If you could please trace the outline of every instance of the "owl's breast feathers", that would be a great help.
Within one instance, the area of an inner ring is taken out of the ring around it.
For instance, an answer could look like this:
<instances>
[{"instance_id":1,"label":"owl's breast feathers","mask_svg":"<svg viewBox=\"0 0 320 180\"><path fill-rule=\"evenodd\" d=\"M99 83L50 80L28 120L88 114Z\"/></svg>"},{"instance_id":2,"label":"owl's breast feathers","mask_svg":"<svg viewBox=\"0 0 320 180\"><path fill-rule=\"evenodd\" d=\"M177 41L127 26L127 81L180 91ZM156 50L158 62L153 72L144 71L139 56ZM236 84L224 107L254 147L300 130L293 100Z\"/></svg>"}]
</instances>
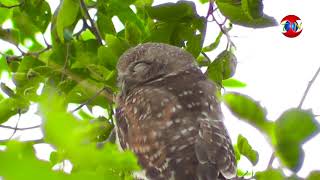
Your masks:
<instances>
[{"instance_id":1,"label":"owl's breast feathers","mask_svg":"<svg viewBox=\"0 0 320 180\"><path fill-rule=\"evenodd\" d=\"M187 70L169 74L160 78L137 87L128 93L126 97L120 97L118 100L118 106L116 114L117 122L117 132L122 149L130 149L137 155L140 164L146 172L148 178L154 180L166 179L185 180L213 180L221 178L230 178L234 176L236 171L235 159L231 142L222 120L222 114L220 109L220 105L214 95L216 91L214 84L207 80L198 68L194 67Z\"/></svg>"}]
</instances>

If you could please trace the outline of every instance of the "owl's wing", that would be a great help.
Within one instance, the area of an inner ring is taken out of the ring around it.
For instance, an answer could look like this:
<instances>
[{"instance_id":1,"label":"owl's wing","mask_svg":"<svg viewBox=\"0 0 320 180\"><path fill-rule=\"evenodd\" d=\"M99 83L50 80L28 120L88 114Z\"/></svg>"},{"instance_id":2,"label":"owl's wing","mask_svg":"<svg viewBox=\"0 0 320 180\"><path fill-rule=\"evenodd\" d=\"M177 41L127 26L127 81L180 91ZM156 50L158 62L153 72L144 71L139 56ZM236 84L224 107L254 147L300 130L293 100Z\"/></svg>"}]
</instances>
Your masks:
<instances>
[{"instance_id":1,"label":"owl's wing","mask_svg":"<svg viewBox=\"0 0 320 180\"><path fill-rule=\"evenodd\" d=\"M175 97L163 90L150 87L145 87L137 90L127 96L124 100L120 101L119 107L116 112L117 124L117 131L120 143L123 148L132 150L137 155L140 164L144 169L148 177L169 177L168 170L167 171L168 166L167 151L164 150L167 140L165 138L167 134L165 129L169 129L172 124L171 116L175 113L172 110L176 102Z\"/></svg>"},{"instance_id":2,"label":"owl's wing","mask_svg":"<svg viewBox=\"0 0 320 180\"><path fill-rule=\"evenodd\" d=\"M231 178L235 176L236 172L236 167L233 149L230 139L221 120L215 120L209 119L200 123L200 128L199 135L197 138L195 146L196 150L197 157L200 163L204 165L206 164L211 166L213 164L219 172L226 178ZM207 166L202 166L205 168Z\"/></svg>"},{"instance_id":3,"label":"owl's wing","mask_svg":"<svg viewBox=\"0 0 320 180\"><path fill-rule=\"evenodd\" d=\"M219 174L224 176L225 178L230 179L236 175L236 162L233 147L229 136L222 119L222 114L220 109L220 105L213 95L202 99L202 103L208 106L207 110L203 110L199 119L199 134L196 140L195 147L197 158L200 163L200 174L207 176L201 179L216 179ZM206 81L201 83L200 87L202 87L205 94L212 94L216 91L214 85L210 82ZM217 172L211 171L216 168Z\"/></svg>"}]
</instances>

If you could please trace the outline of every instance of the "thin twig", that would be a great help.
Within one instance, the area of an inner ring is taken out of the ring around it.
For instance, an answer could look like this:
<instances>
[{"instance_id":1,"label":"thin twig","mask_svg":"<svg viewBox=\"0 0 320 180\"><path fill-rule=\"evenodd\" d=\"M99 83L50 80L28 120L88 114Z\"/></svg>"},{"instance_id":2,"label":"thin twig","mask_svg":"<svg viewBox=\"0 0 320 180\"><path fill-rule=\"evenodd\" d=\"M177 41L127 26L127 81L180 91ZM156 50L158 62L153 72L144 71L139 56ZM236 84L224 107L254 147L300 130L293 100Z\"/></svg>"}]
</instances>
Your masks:
<instances>
[{"instance_id":1,"label":"thin twig","mask_svg":"<svg viewBox=\"0 0 320 180\"><path fill-rule=\"evenodd\" d=\"M274 151L271 155L271 156L269 160L269 162L267 168L268 169L272 168L273 161L275 160L275 153Z\"/></svg>"},{"instance_id":2,"label":"thin twig","mask_svg":"<svg viewBox=\"0 0 320 180\"><path fill-rule=\"evenodd\" d=\"M83 103L73 110L70 112L73 113L77 111L83 107L83 106L88 104L94 100L95 99L97 99L95 98L105 90L108 88L105 87L103 88L96 93L95 95L88 99Z\"/></svg>"},{"instance_id":3,"label":"thin twig","mask_svg":"<svg viewBox=\"0 0 320 180\"><path fill-rule=\"evenodd\" d=\"M20 61L23 56L29 56L38 58L40 54L41 54L51 49L53 47L45 41L45 42L47 46L47 47L39 51L33 52L25 52L22 50L17 46L16 45L17 49L21 52L21 55L10 55L0 52L1 55L5 56L6 59L9 63L13 61Z\"/></svg>"},{"instance_id":4,"label":"thin twig","mask_svg":"<svg viewBox=\"0 0 320 180\"><path fill-rule=\"evenodd\" d=\"M309 91L311 87L316 79L320 72L320 67L318 67L318 68L312 79L310 80L302 97L298 106L298 108L302 109L301 108Z\"/></svg>"},{"instance_id":5,"label":"thin twig","mask_svg":"<svg viewBox=\"0 0 320 180\"><path fill-rule=\"evenodd\" d=\"M83 25L82 26L81 30L73 35L78 39L82 32L86 31L85 30L90 28L88 24L87 23L85 18L82 18Z\"/></svg>"},{"instance_id":6,"label":"thin twig","mask_svg":"<svg viewBox=\"0 0 320 180\"><path fill-rule=\"evenodd\" d=\"M228 43L227 46L227 50L229 47L229 45L233 47L235 47L235 45L232 41L230 36L228 32L224 26L225 22L226 24L227 18L225 18L225 20L221 23L218 22L213 13L215 12L217 8L215 10L214 8L214 4L213 6L214 2L212 1L210 1L208 11L206 17L206 18L208 22L208 18L211 16L213 21L218 25L221 31L227 38Z\"/></svg>"},{"instance_id":7,"label":"thin twig","mask_svg":"<svg viewBox=\"0 0 320 180\"><path fill-rule=\"evenodd\" d=\"M227 47L229 47L229 43L232 47L235 47L235 44L233 43L229 34L228 31L227 32L224 26L224 24L218 22L214 16L212 14L213 21L215 21L218 26L219 26L222 33L227 37L228 45Z\"/></svg>"},{"instance_id":8,"label":"thin twig","mask_svg":"<svg viewBox=\"0 0 320 180\"><path fill-rule=\"evenodd\" d=\"M210 63L211 61L211 60L207 54L205 52L201 51L201 53Z\"/></svg>"},{"instance_id":9,"label":"thin twig","mask_svg":"<svg viewBox=\"0 0 320 180\"><path fill-rule=\"evenodd\" d=\"M89 28L96 37L100 45L103 45L103 42L100 34L98 29L95 25L95 23L92 18L91 18L85 3L84 0L80 0L80 3L81 7L84 11L85 15L89 20L91 24L91 28L90 26Z\"/></svg>"},{"instance_id":10,"label":"thin twig","mask_svg":"<svg viewBox=\"0 0 320 180\"><path fill-rule=\"evenodd\" d=\"M67 68L67 64L69 56L69 43L67 43L66 46L66 53L64 65L62 71L61 77L61 81L63 81L65 73Z\"/></svg>"},{"instance_id":11,"label":"thin twig","mask_svg":"<svg viewBox=\"0 0 320 180\"><path fill-rule=\"evenodd\" d=\"M43 53L51 49L53 47L51 45L47 44L47 47L39 51L33 52L28 52L22 54L25 56L30 56L37 57Z\"/></svg>"},{"instance_id":12,"label":"thin twig","mask_svg":"<svg viewBox=\"0 0 320 180\"><path fill-rule=\"evenodd\" d=\"M34 129L42 127L40 126L42 125L38 125L24 128L13 127L4 125L0 125L0 128L3 128L15 130L19 130L20 131Z\"/></svg>"},{"instance_id":13,"label":"thin twig","mask_svg":"<svg viewBox=\"0 0 320 180\"><path fill-rule=\"evenodd\" d=\"M211 59L209 57L205 52L201 51L201 53L211 64ZM204 74L207 78L208 75L208 67L206 71Z\"/></svg>"},{"instance_id":14,"label":"thin twig","mask_svg":"<svg viewBox=\"0 0 320 180\"><path fill-rule=\"evenodd\" d=\"M44 36L44 34L42 34L43 39L47 47L51 47L51 46L48 42Z\"/></svg>"},{"instance_id":15,"label":"thin twig","mask_svg":"<svg viewBox=\"0 0 320 180\"><path fill-rule=\"evenodd\" d=\"M16 134L19 122L20 122L21 114L20 110L18 110L18 115L19 113L18 119L13 132L11 136L10 135L9 140L11 140L15 134Z\"/></svg>"}]
</instances>

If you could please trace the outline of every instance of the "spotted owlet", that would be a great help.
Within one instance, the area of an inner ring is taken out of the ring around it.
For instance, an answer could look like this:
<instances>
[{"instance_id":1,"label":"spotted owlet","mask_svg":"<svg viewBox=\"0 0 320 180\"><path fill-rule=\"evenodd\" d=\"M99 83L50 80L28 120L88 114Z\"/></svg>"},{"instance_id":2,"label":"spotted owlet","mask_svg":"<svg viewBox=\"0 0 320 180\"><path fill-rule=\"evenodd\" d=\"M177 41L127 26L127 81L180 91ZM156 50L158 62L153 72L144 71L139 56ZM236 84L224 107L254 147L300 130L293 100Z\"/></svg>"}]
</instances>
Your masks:
<instances>
[{"instance_id":1,"label":"spotted owlet","mask_svg":"<svg viewBox=\"0 0 320 180\"><path fill-rule=\"evenodd\" d=\"M147 179L154 180L205 180L230 179L236 175L236 164L232 145L224 124L219 102L215 96L217 90L214 84L206 78L197 65L193 56L181 48L161 43L146 43L130 49L121 56L117 65L120 89L117 99L117 108L116 112L117 124L116 130L119 143L122 149L130 149L135 153Z\"/></svg>"}]
</instances>

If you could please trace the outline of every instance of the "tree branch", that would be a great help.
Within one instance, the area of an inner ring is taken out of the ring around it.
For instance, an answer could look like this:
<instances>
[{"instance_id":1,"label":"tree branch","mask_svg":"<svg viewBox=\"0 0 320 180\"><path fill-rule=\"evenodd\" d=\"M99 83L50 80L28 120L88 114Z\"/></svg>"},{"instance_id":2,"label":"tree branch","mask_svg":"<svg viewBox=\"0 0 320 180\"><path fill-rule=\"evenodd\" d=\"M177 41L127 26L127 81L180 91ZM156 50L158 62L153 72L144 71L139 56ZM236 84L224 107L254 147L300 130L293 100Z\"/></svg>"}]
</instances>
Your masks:
<instances>
[{"instance_id":1,"label":"tree branch","mask_svg":"<svg viewBox=\"0 0 320 180\"><path fill-rule=\"evenodd\" d=\"M299 108L301 109L307 95L311 87L316 79L320 72L320 68L319 66L316 72L312 78L309 82L303 95L298 106L298 108Z\"/></svg>"},{"instance_id":2,"label":"tree branch","mask_svg":"<svg viewBox=\"0 0 320 180\"><path fill-rule=\"evenodd\" d=\"M47 43L46 41L47 47L39 51L34 52L30 52L22 53L23 56L28 56L37 57L41 54L51 49L53 47L51 45L47 44Z\"/></svg>"},{"instance_id":3,"label":"tree branch","mask_svg":"<svg viewBox=\"0 0 320 180\"><path fill-rule=\"evenodd\" d=\"M16 134L18 125L20 121L21 115L21 113L19 109L18 112L19 115L16 125L12 134L9 138L9 140L11 140L15 134Z\"/></svg>"},{"instance_id":4,"label":"tree branch","mask_svg":"<svg viewBox=\"0 0 320 180\"><path fill-rule=\"evenodd\" d=\"M273 168L272 167L273 162L275 159L275 153L274 151L271 155L271 156L268 163L267 169Z\"/></svg>"},{"instance_id":5,"label":"tree branch","mask_svg":"<svg viewBox=\"0 0 320 180\"><path fill-rule=\"evenodd\" d=\"M299 109L301 109L304 102L306 98L307 94L308 94L310 89L320 72L320 66L319 66L316 72L312 78L309 82L303 95L298 106ZM274 161L276 157L275 156L275 152L273 152L271 156L269 161L268 166L267 168L270 169L268 168L272 168L273 161Z\"/></svg>"},{"instance_id":6,"label":"tree branch","mask_svg":"<svg viewBox=\"0 0 320 180\"><path fill-rule=\"evenodd\" d=\"M91 31L96 37L100 45L103 45L103 42L100 34L98 29L95 25L95 23L92 18L91 18L85 3L84 0L80 0L80 3L81 7L83 10L85 14L86 18L88 18L90 22L91 26L89 26L89 28Z\"/></svg>"},{"instance_id":7,"label":"tree branch","mask_svg":"<svg viewBox=\"0 0 320 180\"><path fill-rule=\"evenodd\" d=\"M52 47L51 45L46 42L48 41L45 41L45 42L47 46L47 47L39 51L33 52L25 52L21 50L18 46L16 46L17 48L21 53L21 55L10 55L0 52L1 55L5 56L6 59L8 63L15 61L20 61L23 56L29 56L37 58L39 57L39 55L51 49Z\"/></svg>"},{"instance_id":8,"label":"tree branch","mask_svg":"<svg viewBox=\"0 0 320 180\"><path fill-rule=\"evenodd\" d=\"M105 87L103 88L96 93L95 95L88 99L83 103L73 110L70 112L73 113L77 111L83 107L83 106L88 104L98 97L103 91L108 90L108 89L109 88Z\"/></svg>"},{"instance_id":9,"label":"tree branch","mask_svg":"<svg viewBox=\"0 0 320 180\"><path fill-rule=\"evenodd\" d=\"M34 126L23 128L13 127L4 125L0 125L0 128L4 128L9 129L23 131L24 130L28 130L32 129L39 128L42 126L40 125Z\"/></svg>"},{"instance_id":10,"label":"tree branch","mask_svg":"<svg viewBox=\"0 0 320 180\"><path fill-rule=\"evenodd\" d=\"M235 45L232 41L230 36L228 32L229 30L225 28L224 24L226 23L227 19L227 18L221 23L218 22L213 13L215 12L217 8L214 9L214 4L213 6L214 2L212 1L210 1L208 11L206 17L206 18L208 22L208 18L211 16L213 21L218 25L221 31L227 38L228 44L227 43L227 48L228 48L230 44L233 47L235 47Z\"/></svg>"}]
</instances>

